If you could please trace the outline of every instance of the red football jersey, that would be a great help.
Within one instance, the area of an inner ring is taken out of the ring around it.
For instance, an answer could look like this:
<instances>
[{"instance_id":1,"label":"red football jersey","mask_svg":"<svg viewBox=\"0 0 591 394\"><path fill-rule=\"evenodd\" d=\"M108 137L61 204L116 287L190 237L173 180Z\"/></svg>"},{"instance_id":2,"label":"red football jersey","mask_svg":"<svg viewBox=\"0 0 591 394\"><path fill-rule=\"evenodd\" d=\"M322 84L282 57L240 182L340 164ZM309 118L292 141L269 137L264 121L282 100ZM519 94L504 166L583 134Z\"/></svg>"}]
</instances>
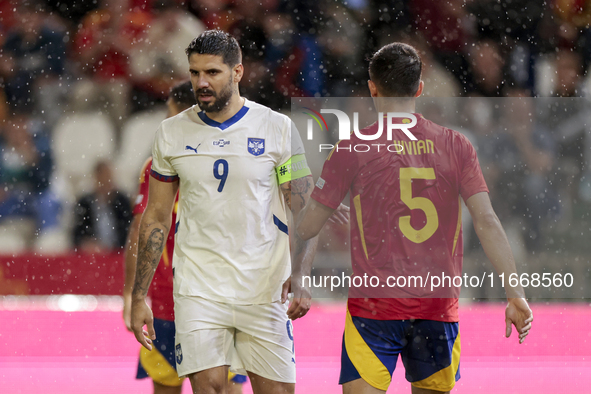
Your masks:
<instances>
[{"instance_id":1,"label":"red football jersey","mask_svg":"<svg viewBox=\"0 0 591 394\"><path fill-rule=\"evenodd\" d=\"M379 286L366 286L364 293L354 287L350 287L348 306L351 315L381 320L425 319L452 322L458 321L458 304L459 288L443 287L429 294L429 282L423 287L416 283L403 289L388 286L387 278L401 276L420 276L425 280L434 275L461 276L463 252L460 196L465 200L478 192L488 192L474 148L468 140L458 132L442 127L416 114L417 124L410 130L418 141L412 141L400 130L393 130L393 141L387 140L387 124L379 140L365 141L352 134L351 139L340 141L328 156L312 196L318 202L335 209L350 191L351 220L350 224L353 277L374 276L380 278ZM378 122L362 130L362 134L375 135L378 129Z\"/></svg>"},{"instance_id":2,"label":"red football jersey","mask_svg":"<svg viewBox=\"0 0 591 394\"><path fill-rule=\"evenodd\" d=\"M154 275L150 291L153 314L155 318L167 320L174 320L173 283L173 278L172 261L173 257L176 217L178 205L178 192L172 216L172 224L162 256ZM145 162L140 177L139 191L133 211L133 215L141 215L146 208L148 199L150 173L152 163L152 157Z\"/></svg>"}]
</instances>

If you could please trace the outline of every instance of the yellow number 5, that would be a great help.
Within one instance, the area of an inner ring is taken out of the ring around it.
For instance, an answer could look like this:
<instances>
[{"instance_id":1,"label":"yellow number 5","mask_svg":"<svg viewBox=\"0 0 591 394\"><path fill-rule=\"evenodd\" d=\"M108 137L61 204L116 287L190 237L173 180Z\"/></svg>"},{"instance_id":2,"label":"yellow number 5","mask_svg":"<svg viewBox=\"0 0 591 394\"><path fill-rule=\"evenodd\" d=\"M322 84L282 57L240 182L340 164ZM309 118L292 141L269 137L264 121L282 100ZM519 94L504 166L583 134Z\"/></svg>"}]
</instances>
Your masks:
<instances>
[{"instance_id":1,"label":"yellow number 5","mask_svg":"<svg viewBox=\"0 0 591 394\"><path fill-rule=\"evenodd\" d=\"M400 182L401 200L411 209L420 209L426 214L426 224L419 230L414 229L410 223L411 217L410 215L399 217L399 226L403 234L411 241L415 243L422 243L431 237L437 229L439 223L436 209L432 201L426 198L412 196L412 179L424 179L428 180L435 179L434 168L400 168Z\"/></svg>"}]
</instances>

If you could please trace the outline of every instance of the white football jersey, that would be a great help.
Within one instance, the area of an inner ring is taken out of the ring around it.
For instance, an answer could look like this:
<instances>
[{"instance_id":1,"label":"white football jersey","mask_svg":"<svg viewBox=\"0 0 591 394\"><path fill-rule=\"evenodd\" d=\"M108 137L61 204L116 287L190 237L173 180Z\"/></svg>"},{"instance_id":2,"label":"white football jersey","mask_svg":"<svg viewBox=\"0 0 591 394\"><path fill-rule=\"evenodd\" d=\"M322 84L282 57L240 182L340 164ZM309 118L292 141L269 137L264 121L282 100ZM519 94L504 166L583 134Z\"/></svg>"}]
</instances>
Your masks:
<instances>
[{"instance_id":1,"label":"white football jersey","mask_svg":"<svg viewBox=\"0 0 591 394\"><path fill-rule=\"evenodd\" d=\"M152 176L162 181L173 181L179 177L180 191L173 262L174 294L198 296L216 301L237 304L261 304L279 300L283 283L290 276L291 270L285 201L280 190L276 169L290 160L291 156L304 153L300 137L289 118L255 102L246 100L245 104L237 114L221 124L209 118L195 106L174 117L164 120L156 134L153 149Z\"/></svg>"}]
</instances>

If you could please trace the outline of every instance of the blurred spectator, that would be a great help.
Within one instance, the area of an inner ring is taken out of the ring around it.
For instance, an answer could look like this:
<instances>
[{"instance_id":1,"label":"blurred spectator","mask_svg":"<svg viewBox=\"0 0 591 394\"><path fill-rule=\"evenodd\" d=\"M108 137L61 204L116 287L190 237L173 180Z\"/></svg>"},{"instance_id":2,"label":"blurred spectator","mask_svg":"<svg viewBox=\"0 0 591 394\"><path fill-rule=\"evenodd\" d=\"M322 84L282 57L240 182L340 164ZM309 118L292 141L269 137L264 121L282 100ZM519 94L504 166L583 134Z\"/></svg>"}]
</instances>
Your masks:
<instances>
[{"instance_id":1,"label":"blurred spectator","mask_svg":"<svg viewBox=\"0 0 591 394\"><path fill-rule=\"evenodd\" d=\"M19 3L15 9L16 13L15 18L18 22L7 34L0 58L0 75L5 81L5 91L9 102L27 109L37 115L43 114L44 120L51 125L56 121L62 110L59 106L64 103L66 94L66 84L63 79L66 56L65 36L65 25L58 19L50 17L46 12L46 7L41 0L26 0Z\"/></svg>"},{"instance_id":2,"label":"blurred spectator","mask_svg":"<svg viewBox=\"0 0 591 394\"><path fill-rule=\"evenodd\" d=\"M264 21L264 26L268 42L266 54L266 60L270 70L274 88L284 97L282 106L289 105L289 97L320 97L324 89L326 77L322 71L323 63L323 54L315 35L317 31L316 20L305 17L315 10L319 16L317 3L307 0L302 2L287 1L279 8L277 13L267 16Z\"/></svg>"},{"instance_id":3,"label":"blurred spectator","mask_svg":"<svg viewBox=\"0 0 591 394\"><path fill-rule=\"evenodd\" d=\"M129 54L133 45L141 39L145 29L150 21L150 15L146 12L138 9L129 11L124 0L102 0L100 8L87 14L80 24L73 43L74 57L80 64L84 77L75 85L72 103L74 110L85 110L92 108L104 111L110 115L116 125L120 127L130 111L130 77Z\"/></svg>"},{"instance_id":4,"label":"blurred spectator","mask_svg":"<svg viewBox=\"0 0 591 394\"><path fill-rule=\"evenodd\" d=\"M265 20L275 16L267 16L275 10L268 9L264 2L254 3L244 0L240 0L235 2L235 7L232 11L234 16L233 22L227 29L237 39L242 50L242 61L245 71L240 86L241 94L249 99L277 109L285 99L273 85L270 75L272 66L267 60L267 51L270 44L268 40Z\"/></svg>"},{"instance_id":5,"label":"blurred spectator","mask_svg":"<svg viewBox=\"0 0 591 394\"><path fill-rule=\"evenodd\" d=\"M506 92L513 97L500 100L480 98L471 98L466 108L467 114L473 118L473 128L478 144L478 155L491 195L491 199L500 218L521 220L519 228L524 232L524 243L528 251L539 251L543 245L542 222L551 216L559 213L558 199L552 176L557 156L557 146L550 132L536 116L533 98L527 97L530 92L514 89Z\"/></svg>"},{"instance_id":6,"label":"blurred spectator","mask_svg":"<svg viewBox=\"0 0 591 394\"><path fill-rule=\"evenodd\" d=\"M352 42L363 43L364 33L361 23L356 23L358 14L351 10L337 3L331 2L323 5L323 13L327 16L320 26L318 40L322 47L323 59L321 72L326 76L326 84L322 94L337 97L351 97L355 91L362 89L366 91L367 69L362 59L363 45L351 45Z\"/></svg>"},{"instance_id":7,"label":"blurred spectator","mask_svg":"<svg viewBox=\"0 0 591 394\"><path fill-rule=\"evenodd\" d=\"M544 104L540 112L545 124L549 127L558 146L558 151L561 165L559 166L565 178L569 179L569 183L561 185L567 192L571 200L579 197L586 201L591 201L591 137L589 106L589 101L584 99L583 80L584 72L581 54L568 48L562 48L556 52L555 61L555 84L552 90L553 96L564 98L560 100L554 99L539 99Z\"/></svg>"},{"instance_id":8,"label":"blurred spectator","mask_svg":"<svg viewBox=\"0 0 591 394\"><path fill-rule=\"evenodd\" d=\"M542 226L543 221L552 216L556 217L560 212L553 172L557 158L557 146L549 130L537 119L534 100L527 91L515 89L508 91L508 95L515 98L508 99L501 114L500 124L504 128L507 138L504 142L502 137L498 143L504 158L504 168L502 183L506 181L508 187L510 182L515 182L518 191L516 204L518 211L524 215L526 226L525 245L529 251L539 251L544 244ZM516 155L513 163L511 157L514 153Z\"/></svg>"},{"instance_id":9,"label":"blurred spectator","mask_svg":"<svg viewBox=\"0 0 591 394\"><path fill-rule=\"evenodd\" d=\"M573 48L578 45L589 55L590 48L584 48L584 42L581 42L581 37L588 45L589 37L589 28L591 25L591 5L588 1L572 0L555 0L551 5L552 15L556 16L555 21L556 26L553 32L556 34L555 45L562 47L566 47Z\"/></svg>"},{"instance_id":10,"label":"blurred spectator","mask_svg":"<svg viewBox=\"0 0 591 394\"><path fill-rule=\"evenodd\" d=\"M463 90L467 90L471 80L468 72L467 50L472 43L473 39L470 29L470 21L469 14L464 6L465 0L448 0L442 1L420 0L408 0L410 10L416 30L422 34L433 52L435 58L449 71L457 78Z\"/></svg>"},{"instance_id":11,"label":"blurred spectator","mask_svg":"<svg viewBox=\"0 0 591 394\"><path fill-rule=\"evenodd\" d=\"M0 18L0 33L2 33L0 36L0 47L3 47L6 37L6 33L15 27L18 23L16 16L16 9L14 0L4 0L0 2L0 15L2 15L2 18Z\"/></svg>"},{"instance_id":12,"label":"blurred spectator","mask_svg":"<svg viewBox=\"0 0 591 394\"><path fill-rule=\"evenodd\" d=\"M389 42L394 41L392 36L411 33L413 20L412 15L409 9L410 0L357 0L353 2L348 2L349 6L353 8L352 4L358 3L357 11L360 16L364 18L364 28L366 37L360 45L363 46L363 52L364 60L371 57L374 52Z\"/></svg>"},{"instance_id":13,"label":"blurred spectator","mask_svg":"<svg viewBox=\"0 0 591 394\"><path fill-rule=\"evenodd\" d=\"M56 198L49 188L52 170L52 161L49 138L43 133L35 129L33 124L25 113L17 112L2 124L0 132L0 221L12 216L24 216L32 218L35 222L39 233L45 233L59 226L59 215L60 205Z\"/></svg>"},{"instance_id":14,"label":"blurred spectator","mask_svg":"<svg viewBox=\"0 0 591 394\"><path fill-rule=\"evenodd\" d=\"M96 164L94 174L96 185L95 191L82 197L78 200L75 215L73 234L73 243L78 250L88 253L109 251L124 248L128 229L132 217L130 201L124 194L115 189L111 165L106 161L101 161Z\"/></svg>"},{"instance_id":15,"label":"blurred spectator","mask_svg":"<svg viewBox=\"0 0 591 394\"><path fill-rule=\"evenodd\" d=\"M153 17L142 39L130 49L130 69L134 85L134 109L144 109L155 102L164 102L171 87L188 77L188 61L184 50L191 41L205 30L205 26L194 16L179 8L174 0L156 0L152 3Z\"/></svg>"},{"instance_id":16,"label":"blurred spectator","mask_svg":"<svg viewBox=\"0 0 591 394\"><path fill-rule=\"evenodd\" d=\"M416 48L419 52L423 66L421 78L424 82L423 97L459 97L462 93L458 80L440 63L436 60L432 52L420 34L416 34L407 41L411 45Z\"/></svg>"},{"instance_id":17,"label":"blurred spectator","mask_svg":"<svg viewBox=\"0 0 591 394\"><path fill-rule=\"evenodd\" d=\"M73 26L77 26L85 15L89 12L97 8L98 4L97 0L76 0L72 1L56 0L45 0L46 4L53 10Z\"/></svg>"},{"instance_id":18,"label":"blurred spectator","mask_svg":"<svg viewBox=\"0 0 591 394\"><path fill-rule=\"evenodd\" d=\"M546 4L538 0L482 0L466 2L465 8L470 13L471 29L476 40L486 40L495 42L504 47L505 63L504 71L505 76L521 88L533 90L535 83L535 75L534 68L538 53L545 44L539 33L542 20L544 15L549 13L545 11Z\"/></svg>"},{"instance_id":19,"label":"blurred spectator","mask_svg":"<svg viewBox=\"0 0 591 394\"><path fill-rule=\"evenodd\" d=\"M504 74L505 59L502 54L500 46L496 42L487 39L479 42L471 48L470 53L471 66L473 82L468 88L468 93L474 96L474 94L486 97L499 97L503 96L503 90L505 87L505 72Z\"/></svg>"},{"instance_id":20,"label":"blurred spectator","mask_svg":"<svg viewBox=\"0 0 591 394\"><path fill-rule=\"evenodd\" d=\"M563 48L557 51L555 59L556 77L556 83L552 92L554 97L583 97L583 81L584 71L582 58L580 53L571 49Z\"/></svg>"},{"instance_id":21,"label":"blurred spectator","mask_svg":"<svg viewBox=\"0 0 591 394\"><path fill-rule=\"evenodd\" d=\"M234 16L230 6L233 0L189 0L191 9L202 22L206 25L207 29L218 29L228 31L229 27L234 21Z\"/></svg>"}]
</instances>

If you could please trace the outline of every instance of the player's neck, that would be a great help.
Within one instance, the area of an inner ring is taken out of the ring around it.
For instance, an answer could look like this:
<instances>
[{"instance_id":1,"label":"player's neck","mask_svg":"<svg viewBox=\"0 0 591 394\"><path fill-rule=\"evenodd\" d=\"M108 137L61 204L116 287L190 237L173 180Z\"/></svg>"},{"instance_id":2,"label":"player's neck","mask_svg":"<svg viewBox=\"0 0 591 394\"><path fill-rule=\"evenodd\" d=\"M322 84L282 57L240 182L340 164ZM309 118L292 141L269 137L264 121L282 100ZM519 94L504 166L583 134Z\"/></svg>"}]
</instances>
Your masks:
<instances>
[{"instance_id":1,"label":"player's neck","mask_svg":"<svg viewBox=\"0 0 591 394\"><path fill-rule=\"evenodd\" d=\"M412 113L416 112L415 99L386 97L379 96L374 98L374 102L375 106L378 111L383 113L394 112L399 112Z\"/></svg>"},{"instance_id":2,"label":"player's neck","mask_svg":"<svg viewBox=\"0 0 591 394\"><path fill-rule=\"evenodd\" d=\"M231 118L245 105L245 99L238 94L233 94L228 103L221 111L217 112L205 112L208 118L217 122L222 123Z\"/></svg>"}]
</instances>

